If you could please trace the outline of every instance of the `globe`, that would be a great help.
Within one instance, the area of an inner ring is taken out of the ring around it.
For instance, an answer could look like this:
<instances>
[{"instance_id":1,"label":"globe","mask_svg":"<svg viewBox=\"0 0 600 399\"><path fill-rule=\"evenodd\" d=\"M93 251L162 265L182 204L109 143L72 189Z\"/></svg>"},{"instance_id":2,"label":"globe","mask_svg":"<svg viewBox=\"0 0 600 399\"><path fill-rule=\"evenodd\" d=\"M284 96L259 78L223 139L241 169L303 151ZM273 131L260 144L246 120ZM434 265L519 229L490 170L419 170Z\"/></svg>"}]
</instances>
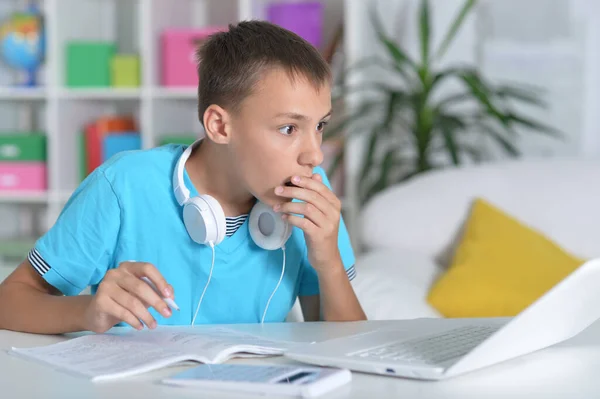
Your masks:
<instances>
[{"instance_id":1,"label":"globe","mask_svg":"<svg viewBox=\"0 0 600 399\"><path fill-rule=\"evenodd\" d=\"M45 52L45 33L43 25L43 21L41 13L32 5L28 10L14 13L4 22L0 26L0 54L5 63L14 69L24 70L27 74L26 86L37 86L37 81L36 77L37 71L44 60Z\"/></svg>"}]
</instances>

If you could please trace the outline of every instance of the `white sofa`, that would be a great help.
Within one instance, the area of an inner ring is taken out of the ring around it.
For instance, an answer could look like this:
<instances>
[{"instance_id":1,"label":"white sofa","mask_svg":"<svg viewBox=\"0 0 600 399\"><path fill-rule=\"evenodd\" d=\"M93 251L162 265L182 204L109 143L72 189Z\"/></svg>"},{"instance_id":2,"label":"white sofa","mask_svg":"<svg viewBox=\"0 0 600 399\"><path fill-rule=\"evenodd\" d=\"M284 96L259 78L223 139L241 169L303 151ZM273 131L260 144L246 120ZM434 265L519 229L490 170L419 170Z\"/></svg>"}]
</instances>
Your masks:
<instances>
[{"instance_id":1,"label":"white sofa","mask_svg":"<svg viewBox=\"0 0 600 399\"><path fill-rule=\"evenodd\" d=\"M425 301L432 280L449 264L453 243L460 235L460 229L468 214L471 201L476 197L483 197L518 219L541 232L575 255L585 258L600 257L600 160L552 159L508 161L440 170L421 175L405 183L389 188L375 197L364 208L361 214L361 240L365 247L356 264L357 276L352 283L369 319L407 319L419 317L436 317L440 315Z\"/></svg>"}]
</instances>

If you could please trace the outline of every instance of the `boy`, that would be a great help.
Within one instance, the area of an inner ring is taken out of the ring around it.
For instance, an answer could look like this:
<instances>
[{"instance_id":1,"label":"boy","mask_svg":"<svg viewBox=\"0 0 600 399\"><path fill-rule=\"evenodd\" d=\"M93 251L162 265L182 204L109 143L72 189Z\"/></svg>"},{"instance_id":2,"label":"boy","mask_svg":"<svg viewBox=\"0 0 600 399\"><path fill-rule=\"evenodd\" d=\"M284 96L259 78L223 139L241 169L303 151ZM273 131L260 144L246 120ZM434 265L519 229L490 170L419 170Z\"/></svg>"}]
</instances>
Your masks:
<instances>
[{"instance_id":1,"label":"boy","mask_svg":"<svg viewBox=\"0 0 600 399\"><path fill-rule=\"evenodd\" d=\"M322 132L331 115L330 70L317 51L297 35L264 21L242 22L213 36L199 51L199 117L206 135L185 163L185 184L191 195L209 194L219 202L227 219L227 237L213 248L193 242L184 225L181 207L173 192L173 171L185 148L175 145L118 154L93 172L75 191L53 227L39 239L26 260L0 285L0 329L50 334L84 330L103 332L123 322L137 329L165 324L191 325L202 295L202 303L194 323L259 323L275 286L279 286L267 311L265 321L282 322L299 296L305 320L319 320L321 310L326 321L365 320L365 315L351 287L354 258L347 233L340 215L340 202L332 192L320 165L324 157L321 151ZM294 227L286 246L285 271L279 287L283 252L262 250L249 237L247 215L258 200L272 208ZM174 299L181 310L172 311L163 298ZM76 295L91 285L93 295ZM151 279L161 296L141 278Z\"/></svg>"}]
</instances>

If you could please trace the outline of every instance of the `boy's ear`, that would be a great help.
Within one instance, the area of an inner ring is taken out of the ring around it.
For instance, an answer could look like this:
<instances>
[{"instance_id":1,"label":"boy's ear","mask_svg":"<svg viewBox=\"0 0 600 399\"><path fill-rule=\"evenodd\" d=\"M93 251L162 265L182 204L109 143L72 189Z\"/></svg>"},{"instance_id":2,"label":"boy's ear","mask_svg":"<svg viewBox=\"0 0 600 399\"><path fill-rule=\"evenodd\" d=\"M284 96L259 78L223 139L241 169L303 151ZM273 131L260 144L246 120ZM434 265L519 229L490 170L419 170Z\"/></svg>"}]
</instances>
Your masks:
<instances>
[{"instance_id":1,"label":"boy's ear","mask_svg":"<svg viewBox=\"0 0 600 399\"><path fill-rule=\"evenodd\" d=\"M204 128L206 136L212 141L218 144L225 144L229 143L230 137L230 117L228 112L220 106L214 104L211 105L205 110L203 118Z\"/></svg>"}]
</instances>

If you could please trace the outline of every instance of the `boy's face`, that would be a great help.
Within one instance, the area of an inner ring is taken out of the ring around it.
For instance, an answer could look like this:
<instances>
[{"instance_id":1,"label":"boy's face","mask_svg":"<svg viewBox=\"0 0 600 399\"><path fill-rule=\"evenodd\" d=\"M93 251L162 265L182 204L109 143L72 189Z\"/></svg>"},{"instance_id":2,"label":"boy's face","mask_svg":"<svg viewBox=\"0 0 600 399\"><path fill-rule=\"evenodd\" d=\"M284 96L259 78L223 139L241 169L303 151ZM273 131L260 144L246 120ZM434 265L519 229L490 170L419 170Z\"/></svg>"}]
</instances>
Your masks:
<instances>
[{"instance_id":1,"label":"boy's face","mask_svg":"<svg viewBox=\"0 0 600 399\"><path fill-rule=\"evenodd\" d=\"M230 148L233 152L232 162L236 162L236 169L250 192L261 201L271 206L284 200L273 192L278 185L288 184L293 175L312 176L314 168L322 163L323 155L321 148L323 128L330 119L331 107L330 86L326 84L318 89L303 76L298 76L292 81L287 73L281 69L273 69L262 77L251 95L242 102L239 112L232 116Z\"/></svg>"}]
</instances>

